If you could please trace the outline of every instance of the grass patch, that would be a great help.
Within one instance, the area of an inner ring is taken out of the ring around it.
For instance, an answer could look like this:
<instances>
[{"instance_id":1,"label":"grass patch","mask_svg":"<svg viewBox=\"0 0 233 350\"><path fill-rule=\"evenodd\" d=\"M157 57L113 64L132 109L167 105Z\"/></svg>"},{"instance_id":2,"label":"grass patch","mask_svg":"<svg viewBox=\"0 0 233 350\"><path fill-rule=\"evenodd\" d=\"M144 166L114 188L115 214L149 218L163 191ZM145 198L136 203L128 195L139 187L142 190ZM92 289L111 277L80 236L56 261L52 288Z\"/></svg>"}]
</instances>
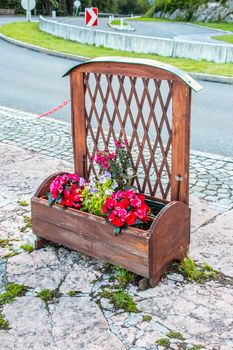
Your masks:
<instances>
[{"instance_id":1,"label":"grass patch","mask_svg":"<svg viewBox=\"0 0 233 350\"><path fill-rule=\"evenodd\" d=\"M223 35L221 36L217 36L211 37L214 39L225 42L233 44L233 35Z\"/></svg>"},{"instance_id":2,"label":"grass patch","mask_svg":"<svg viewBox=\"0 0 233 350\"><path fill-rule=\"evenodd\" d=\"M111 25L119 25L120 26L121 25L121 21L119 20L112 20L111 23ZM128 24L127 23L123 21L123 26L127 26Z\"/></svg>"},{"instance_id":3,"label":"grass patch","mask_svg":"<svg viewBox=\"0 0 233 350\"><path fill-rule=\"evenodd\" d=\"M184 338L182 334L178 332L171 331L167 334L167 338L168 337L172 339L175 339L184 340Z\"/></svg>"},{"instance_id":4,"label":"grass patch","mask_svg":"<svg viewBox=\"0 0 233 350\"><path fill-rule=\"evenodd\" d=\"M193 23L201 26L210 28L211 29L216 29L228 31L232 31L233 33L233 23L214 22L205 23L199 22L193 22Z\"/></svg>"},{"instance_id":5,"label":"grass patch","mask_svg":"<svg viewBox=\"0 0 233 350\"><path fill-rule=\"evenodd\" d=\"M143 315L142 323L143 322L150 322L152 320L152 316L148 315Z\"/></svg>"},{"instance_id":6,"label":"grass patch","mask_svg":"<svg viewBox=\"0 0 233 350\"><path fill-rule=\"evenodd\" d=\"M16 284L12 283L10 283L6 285L6 292L0 294L0 305L2 305L14 302L16 297L23 296L27 292L27 288L23 285Z\"/></svg>"},{"instance_id":7,"label":"grass patch","mask_svg":"<svg viewBox=\"0 0 233 350\"><path fill-rule=\"evenodd\" d=\"M10 326L9 328L9 322L5 319L1 313L0 314L0 330L9 330Z\"/></svg>"},{"instance_id":8,"label":"grass patch","mask_svg":"<svg viewBox=\"0 0 233 350\"><path fill-rule=\"evenodd\" d=\"M32 228L32 221L31 217L30 217L26 215L23 216L24 221L24 225L20 228L20 232L24 232L28 229Z\"/></svg>"},{"instance_id":9,"label":"grass patch","mask_svg":"<svg viewBox=\"0 0 233 350\"><path fill-rule=\"evenodd\" d=\"M21 245L20 248L21 248L29 253L33 252L34 251L34 247L31 245L26 243L26 244Z\"/></svg>"},{"instance_id":10,"label":"grass patch","mask_svg":"<svg viewBox=\"0 0 233 350\"><path fill-rule=\"evenodd\" d=\"M156 345L166 347L164 348L169 348L171 343L170 344L170 340L167 338L161 338L155 341Z\"/></svg>"},{"instance_id":11,"label":"grass patch","mask_svg":"<svg viewBox=\"0 0 233 350\"><path fill-rule=\"evenodd\" d=\"M206 264L199 267L196 264L190 257L186 257L181 263L180 268L180 272L184 274L184 275L189 281L193 281L201 283L210 280L214 278L216 274L216 271L210 266Z\"/></svg>"},{"instance_id":12,"label":"grass patch","mask_svg":"<svg viewBox=\"0 0 233 350\"><path fill-rule=\"evenodd\" d=\"M67 41L61 38L58 38L46 33L40 31L37 23L17 22L19 23L11 23L0 27L0 32L5 35L24 42L57 51L77 55L82 55L86 57L92 58L100 56L120 56L152 59L170 64L190 72L196 72L208 74L228 76L233 76L233 63L223 63L219 64L205 61L198 61L180 58L163 57L151 54L140 54L127 52L125 51L109 49L102 47L97 47L89 45L80 44L72 41Z\"/></svg>"},{"instance_id":13,"label":"grass patch","mask_svg":"<svg viewBox=\"0 0 233 350\"><path fill-rule=\"evenodd\" d=\"M111 292L106 290L102 292L102 297L105 298L109 299L110 303L112 303L116 309L122 309L127 312L131 312L135 313L139 311L136 304L132 298L127 292L123 291L120 290Z\"/></svg>"},{"instance_id":14,"label":"grass patch","mask_svg":"<svg viewBox=\"0 0 233 350\"><path fill-rule=\"evenodd\" d=\"M201 345L196 345L198 344L194 345L187 350L200 350L205 348Z\"/></svg>"},{"instance_id":15,"label":"grass patch","mask_svg":"<svg viewBox=\"0 0 233 350\"><path fill-rule=\"evenodd\" d=\"M36 296L42 299L46 304L56 298L60 297L60 293L58 291L54 290L45 289L38 292Z\"/></svg>"},{"instance_id":16,"label":"grass patch","mask_svg":"<svg viewBox=\"0 0 233 350\"><path fill-rule=\"evenodd\" d=\"M165 18L161 18L149 17L140 17L138 18L127 18L127 22L128 20L131 21L135 21L150 22L174 22L174 20L169 20Z\"/></svg>"},{"instance_id":17,"label":"grass patch","mask_svg":"<svg viewBox=\"0 0 233 350\"><path fill-rule=\"evenodd\" d=\"M23 207L25 207L29 206L29 203L25 200L23 200L19 199L18 202L19 205Z\"/></svg>"}]
</instances>

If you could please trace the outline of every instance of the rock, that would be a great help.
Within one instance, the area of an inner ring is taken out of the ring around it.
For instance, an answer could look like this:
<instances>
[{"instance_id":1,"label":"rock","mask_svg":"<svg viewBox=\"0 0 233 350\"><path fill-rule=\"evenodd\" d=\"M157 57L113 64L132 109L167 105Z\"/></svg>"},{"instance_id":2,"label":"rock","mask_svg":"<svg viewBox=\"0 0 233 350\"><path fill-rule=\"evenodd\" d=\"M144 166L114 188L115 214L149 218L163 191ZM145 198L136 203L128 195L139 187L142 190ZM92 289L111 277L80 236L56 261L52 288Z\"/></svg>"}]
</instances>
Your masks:
<instances>
[{"instance_id":1,"label":"rock","mask_svg":"<svg viewBox=\"0 0 233 350\"><path fill-rule=\"evenodd\" d=\"M184 277L180 274L174 273L167 275L167 278L173 281L178 282L182 282L184 281Z\"/></svg>"}]
</instances>

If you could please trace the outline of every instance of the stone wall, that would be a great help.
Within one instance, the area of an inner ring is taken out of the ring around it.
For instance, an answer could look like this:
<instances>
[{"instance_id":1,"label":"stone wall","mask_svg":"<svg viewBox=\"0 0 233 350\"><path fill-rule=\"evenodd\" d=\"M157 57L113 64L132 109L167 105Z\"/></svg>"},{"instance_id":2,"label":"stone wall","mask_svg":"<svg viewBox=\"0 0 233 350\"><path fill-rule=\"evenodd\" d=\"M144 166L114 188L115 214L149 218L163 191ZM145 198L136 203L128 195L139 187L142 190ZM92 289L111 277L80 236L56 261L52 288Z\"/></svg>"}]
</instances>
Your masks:
<instances>
[{"instance_id":1,"label":"stone wall","mask_svg":"<svg viewBox=\"0 0 233 350\"><path fill-rule=\"evenodd\" d=\"M191 19L193 21L203 22L216 21L233 22L233 0L228 0L225 2L218 2L210 1L206 4L203 4L196 9L192 14ZM174 20L174 19L181 20L186 20L190 19L190 10L185 10L177 9L171 13L165 13L161 11L154 12L154 17L163 17Z\"/></svg>"}]
</instances>

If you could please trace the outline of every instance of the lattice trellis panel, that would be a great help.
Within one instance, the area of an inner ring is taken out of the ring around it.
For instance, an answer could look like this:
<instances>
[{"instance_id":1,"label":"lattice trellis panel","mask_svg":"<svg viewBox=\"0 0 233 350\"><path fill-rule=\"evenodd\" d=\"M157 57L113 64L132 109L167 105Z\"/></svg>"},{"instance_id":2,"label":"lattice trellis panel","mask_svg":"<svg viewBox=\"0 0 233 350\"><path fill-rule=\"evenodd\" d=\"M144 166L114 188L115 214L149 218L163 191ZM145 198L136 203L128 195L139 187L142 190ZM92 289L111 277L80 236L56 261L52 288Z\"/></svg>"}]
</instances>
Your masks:
<instances>
[{"instance_id":1,"label":"lattice trellis panel","mask_svg":"<svg viewBox=\"0 0 233 350\"><path fill-rule=\"evenodd\" d=\"M171 155L172 133L171 123L172 105L172 96L173 82L170 80L164 80L95 73L84 73L85 115L86 120L87 144L87 175L97 174L97 169L92 161L93 156L97 150L112 149L116 139L128 140L128 148L131 155L131 164L135 174L134 183L141 191L152 196L164 199L168 199L171 186Z\"/></svg>"}]
</instances>

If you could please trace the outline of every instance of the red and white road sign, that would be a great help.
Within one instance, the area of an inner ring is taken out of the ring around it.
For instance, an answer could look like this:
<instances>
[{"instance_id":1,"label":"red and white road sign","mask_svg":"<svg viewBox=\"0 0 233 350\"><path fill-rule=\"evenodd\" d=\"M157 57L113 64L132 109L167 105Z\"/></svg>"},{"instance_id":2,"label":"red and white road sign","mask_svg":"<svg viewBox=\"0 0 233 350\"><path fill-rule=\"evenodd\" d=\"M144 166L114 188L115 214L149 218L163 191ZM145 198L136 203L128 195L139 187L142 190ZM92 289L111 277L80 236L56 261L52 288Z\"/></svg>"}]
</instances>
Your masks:
<instances>
[{"instance_id":1,"label":"red and white road sign","mask_svg":"<svg viewBox=\"0 0 233 350\"><path fill-rule=\"evenodd\" d=\"M87 27L96 26L98 25L98 9L97 7L93 7L91 8L86 8L85 11L85 22Z\"/></svg>"}]
</instances>

